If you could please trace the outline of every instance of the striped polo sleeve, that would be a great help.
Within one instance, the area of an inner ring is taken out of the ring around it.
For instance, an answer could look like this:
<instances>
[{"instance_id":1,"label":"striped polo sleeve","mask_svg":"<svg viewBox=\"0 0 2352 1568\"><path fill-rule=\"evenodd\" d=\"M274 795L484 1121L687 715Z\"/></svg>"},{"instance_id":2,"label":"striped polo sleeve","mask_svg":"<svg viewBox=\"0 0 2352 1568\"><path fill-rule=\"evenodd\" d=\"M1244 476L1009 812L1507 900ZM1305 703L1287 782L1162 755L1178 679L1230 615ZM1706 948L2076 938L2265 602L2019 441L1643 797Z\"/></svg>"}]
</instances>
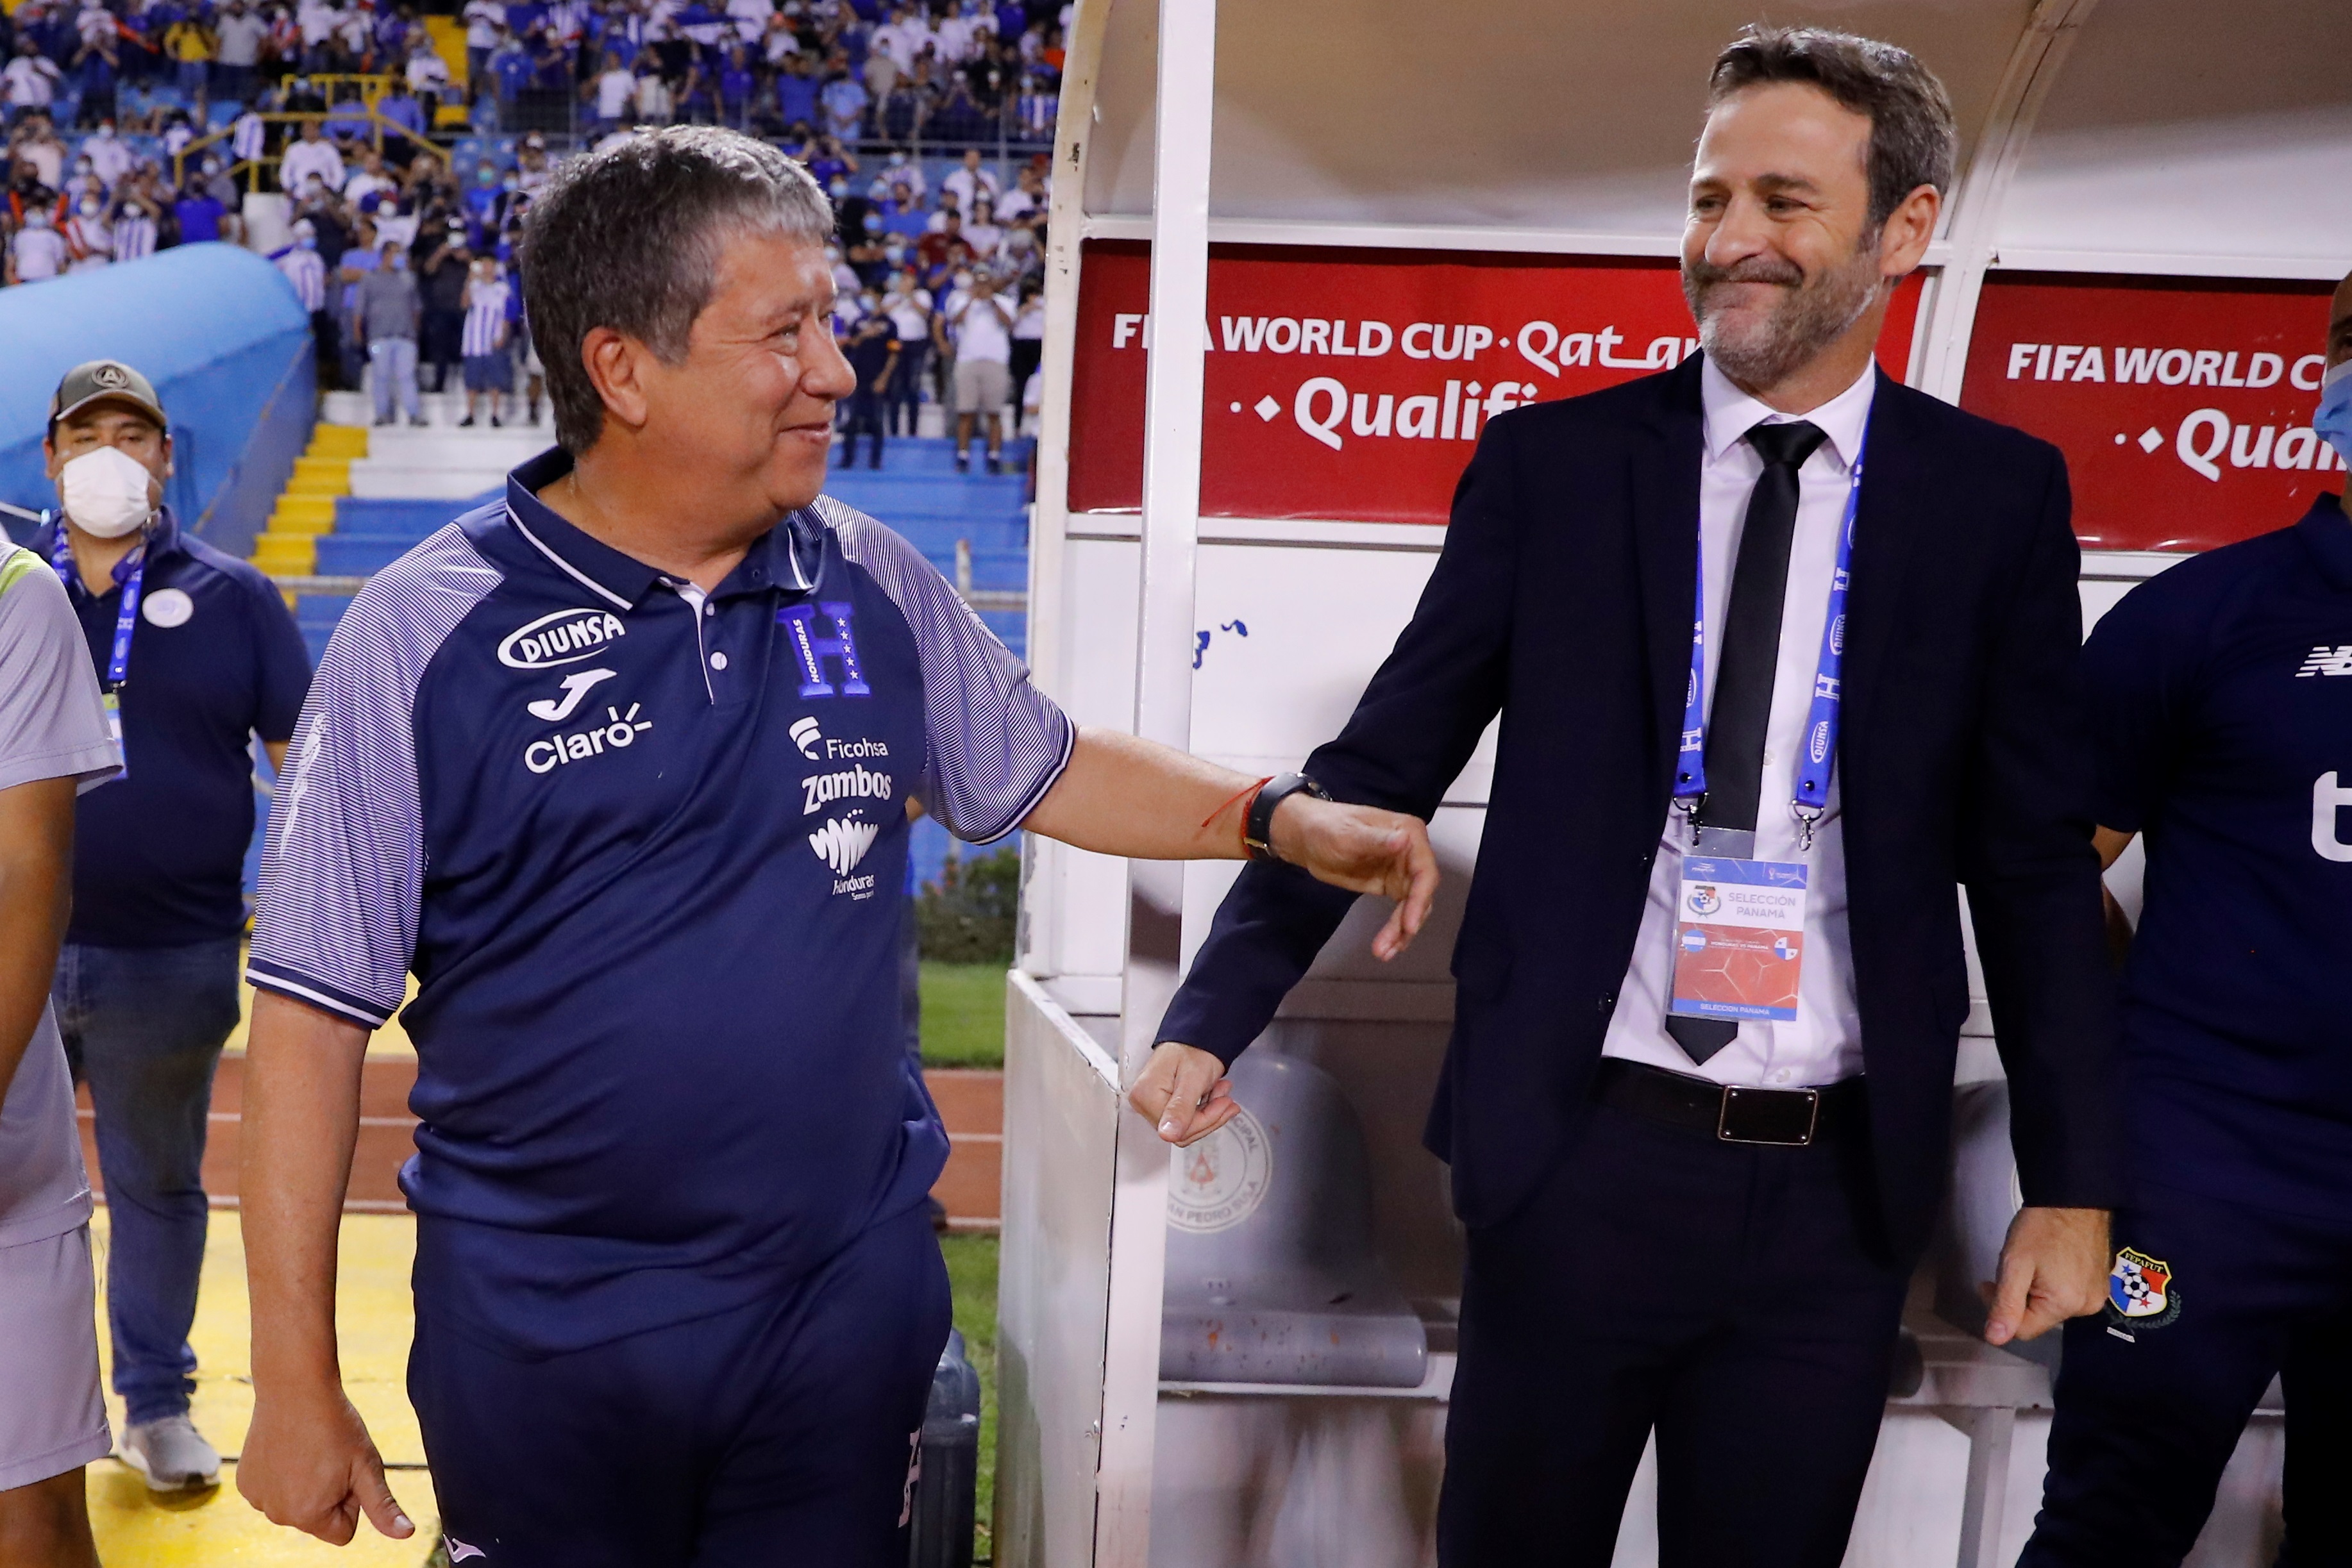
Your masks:
<instances>
[{"instance_id":1,"label":"striped polo sleeve","mask_svg":"<svg viewBox=\"0 0 2352 1568\"><path fill-rule=\"evenodd\" d=\"M941 575L902 536L827 496L814 505L819 517L839 537L846 559L870 574L907 621L916 639L924 685L927 755L919 797L929 811L959 838L983 845L1011 833L1034 809L1068 765L1076 727L1059 706L1036 688L1026 667L992 633Z\"/></svg>"},{"instance_id":2,"label":"striped polo sleeve","mask_svg":"<svg viewBox=\"0 0 2352 1568\"><path fill-rule=\"evenodd\" d=\"M450 634L501 579L453 524L369 580L339 622L309 689L273 804L247 977L257 988L280 993L373 1030L401 1007L417 930L423 854L415 703L425 670Z\"/></svg>"}]
</instances>

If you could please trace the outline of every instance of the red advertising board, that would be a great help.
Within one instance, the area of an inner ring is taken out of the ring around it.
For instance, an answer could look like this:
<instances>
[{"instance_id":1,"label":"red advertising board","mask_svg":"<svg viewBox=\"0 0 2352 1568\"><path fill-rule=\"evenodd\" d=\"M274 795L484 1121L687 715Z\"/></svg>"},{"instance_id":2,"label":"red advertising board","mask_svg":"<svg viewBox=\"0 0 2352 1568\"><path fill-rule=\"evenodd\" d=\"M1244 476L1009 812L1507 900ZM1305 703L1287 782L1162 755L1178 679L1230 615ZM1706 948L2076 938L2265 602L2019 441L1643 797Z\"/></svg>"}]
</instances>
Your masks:
<instances>
[{"instance_id":1,"label":"red advertising board","mask_svg":"<svg viewBox=\"0 0 2352 1568\"><path fill-rule=\"evenodd\" d=\"M1986 281L1973 326L1961 399L1962 407L2038 434L2062 447L2069 463L2076 530L2085 547L2114 549L2199 550L2287 526L2301 516L2317 492L2341 488L2344 463L2308 428L2318 400L2330 285L2315 283L1995 273Z\"/></svg>"},{"instance_id":2,"label":"red advertising board","mask_svg":"<svg viewBox=\"0 0 2352 1568\"><path fill-rule=\"evenodd\" d=\"M1217 246L1210 256L1202 499L1206 516L1444 523L1454 486L1486 418L1512 406L1591 392L1675 365L1697 347L1675 262L1664 259ZM1150 249L1139 242L1088 242L1084 254L1073 391L1069 506L1073 511L1133 511L1141 503ZM1899 376L1907 361L1919 292L1916 277L1899 291L1881 343L1881 359Z\"/></svg>"}]
</instances>

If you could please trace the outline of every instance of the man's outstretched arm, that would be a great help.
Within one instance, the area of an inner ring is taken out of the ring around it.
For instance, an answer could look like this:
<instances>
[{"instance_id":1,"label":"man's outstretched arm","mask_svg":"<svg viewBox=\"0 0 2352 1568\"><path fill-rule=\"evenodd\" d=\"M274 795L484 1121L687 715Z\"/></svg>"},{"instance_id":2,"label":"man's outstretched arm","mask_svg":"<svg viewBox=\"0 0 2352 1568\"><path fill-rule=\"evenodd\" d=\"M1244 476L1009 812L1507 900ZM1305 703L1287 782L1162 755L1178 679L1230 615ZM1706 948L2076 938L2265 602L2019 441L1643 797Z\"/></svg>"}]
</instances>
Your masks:
<instances>
[{"instance_id":1,"label":"man's outstretched arm","mask_svg":"<svg viewBox=\"0 0 2352 1568\"><path fill-rule=\"evenodd\" d=\"M415 1529L387 1489L381 1458L341 1385L334 1323L339 1225L360 1118L361 1071L368 1032L358 1025L266 990L257 992L249 1032L242 1114L240 1205L251 1307L254 1415L237 1469L237 1490L268 1518L341 1546L352 1539L363 1512L386 1537L405 1538Z\"/></svg>"},{"instance_id":2,"label":"man's outstretched arm","mask_svg":"<svg viewBox=\"0 0 2352 1568\"><path fill-rule=\"evenodd\" d=\"M1241 831L1257 780L1159 744L1118 732L1080 727L1066 770L1022 825L1028 830L1093 852L1136 860L1246 859ZM1438 883L1438 872L1424 822L1412 815L1293 795L1281 801L1273 817L1271 846L1276 858L1300 867L1324 883L1356 893L1377 893L1394 901L1397 906L1372 946L1383 961L1402 952L1425 922Z\"/></svg>"}]
</instances>

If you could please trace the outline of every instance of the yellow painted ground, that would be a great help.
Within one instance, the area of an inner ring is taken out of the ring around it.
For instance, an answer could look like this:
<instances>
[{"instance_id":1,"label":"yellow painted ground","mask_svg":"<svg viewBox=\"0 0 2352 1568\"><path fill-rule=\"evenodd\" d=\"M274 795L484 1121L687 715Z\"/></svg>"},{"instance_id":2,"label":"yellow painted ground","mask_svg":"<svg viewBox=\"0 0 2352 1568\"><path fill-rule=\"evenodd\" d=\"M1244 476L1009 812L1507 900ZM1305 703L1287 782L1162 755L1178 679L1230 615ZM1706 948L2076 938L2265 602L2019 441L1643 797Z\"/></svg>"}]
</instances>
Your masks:
<instances>
[{"instance_id":1,"label":"yellow painted ground","mask_svg":"<svg viewBox=\"0 0 2352 1568\"><path fill-rule=\"evenodd\" d=\"M433 1547L436 1511L416 1421L404 1391L412 1321L409 1274L414 1251L415 1222L405 1215L349 1215L342 1221L338 1320L346 1385L388 1464L419 1467L391 1471L391 1488L420 1531L408 1542L385 1540L364 1522L352 1544L341 1550L269 1523L236 1492L232 1465L216 1490L154 1501L141 1477L115 1459L89 1468L88 1494L101 1559L110 1568L178 1568L182 1565L343 1565L347 1568L418 1568ZM240 1230L234 1211L215 1210L192 1343L200 1361L192 1415L199 1427L226 1457L240 1448L253 1404L248 1375L248 1317ZM100 1354L107 1355L103 1289L108 1211L100 1206L91 1225L101 1285L99 1317ZM120 1440L123 1409L109 1392L110 1415Z\"/></svg>"}]
</instances>

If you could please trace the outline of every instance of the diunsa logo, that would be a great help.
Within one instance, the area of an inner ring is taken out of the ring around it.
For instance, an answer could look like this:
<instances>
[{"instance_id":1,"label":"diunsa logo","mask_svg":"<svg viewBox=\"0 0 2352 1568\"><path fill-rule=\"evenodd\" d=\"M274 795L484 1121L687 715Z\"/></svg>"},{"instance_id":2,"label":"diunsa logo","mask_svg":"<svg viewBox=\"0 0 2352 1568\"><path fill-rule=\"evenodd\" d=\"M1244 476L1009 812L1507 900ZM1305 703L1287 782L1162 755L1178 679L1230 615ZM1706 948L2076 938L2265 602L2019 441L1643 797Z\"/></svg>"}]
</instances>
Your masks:
<instances>
[{"instance_id":1,"label":"diunsa logo","mask_svg":"<svg viewBox=\"0 0 2352 1568\"><path fill-rule=\"evenodd\" d=\"M519 669L541 669L575 662L593 655L603 645L624 635L626 629L615 615L604 611L583 607L557 612L534 621L509 633L499 645L498 655L501 663Z\"/></svg>"}]
</instances>

